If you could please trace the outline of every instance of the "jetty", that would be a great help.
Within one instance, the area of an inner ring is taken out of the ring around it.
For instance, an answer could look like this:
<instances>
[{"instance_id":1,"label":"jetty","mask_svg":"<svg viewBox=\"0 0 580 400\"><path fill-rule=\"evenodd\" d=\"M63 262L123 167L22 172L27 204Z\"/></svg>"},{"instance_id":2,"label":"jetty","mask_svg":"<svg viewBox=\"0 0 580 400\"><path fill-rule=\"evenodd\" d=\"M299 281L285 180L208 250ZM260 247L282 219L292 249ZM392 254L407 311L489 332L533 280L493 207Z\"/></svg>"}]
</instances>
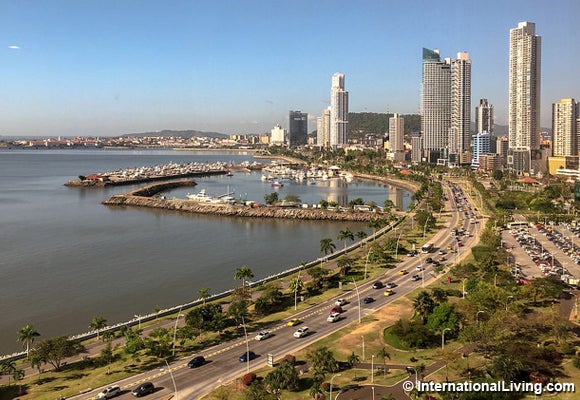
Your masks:
<instances>
[{"instance_id":1,"label":"jetty","mask_svg":"<svg viewBox=\"0 0 580 400\"><path fill-rule=\"evenodd\" d=\"M65 186L80 187L100 187L107 186L126 185L151 182L153 181L170 180L200 176L217 175L223 175L229 173L230 169L227 163L222 162L208 163L200 163L194 162L185 164L173 163L148 167L148 166L92 174L85 176L81 176L77 179L70 180L65 183Z\"/></svg>"},{"instance_id":2,"label":"jetty","mask_svg":"<svg viewBox=\"0 0 580 400\"><path fill-rule=\"evenodd\" d=\"M254 203L246 204L204 203L183 199L170 199L160 195L164 191L179 186L190 186L196 184L190 180L155 184L140 188L125 194L115 194L102 203L108 206L119 206L142 207L184 212L233 217L258 218L274 218L327 221L341 221L368 222L381 216L379 212L357 211L348 210L338 211L318 208L284 207L258 205Z\"/></svg>"}]
</instances>

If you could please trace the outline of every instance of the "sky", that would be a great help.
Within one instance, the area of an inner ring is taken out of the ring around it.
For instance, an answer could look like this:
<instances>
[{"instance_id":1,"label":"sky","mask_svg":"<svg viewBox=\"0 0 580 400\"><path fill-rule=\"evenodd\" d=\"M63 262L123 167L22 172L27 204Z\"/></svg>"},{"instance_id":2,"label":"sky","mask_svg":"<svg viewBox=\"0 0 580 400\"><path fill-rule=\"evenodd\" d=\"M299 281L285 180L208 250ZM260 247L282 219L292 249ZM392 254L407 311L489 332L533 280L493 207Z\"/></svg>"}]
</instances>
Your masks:
<instances>
[{"instance_id":1,"label":"sky","mask_svg":"<svg viewBox=\"0 0 580 400\"><path fill-rule=\"evenodd\" d=\"M580 100L580 0L563 0L233 0L0 0L0 136L115 136L128 133L190 129L227 133L265 133L278 123L287 128L290 109L309 113L309 132L316 129L316 119L329 104L331 77L336 72L344 72L350 112L379 112L418 113L420 108L422 47L440 50L442 57L455 57L460 50L469 52L472 63L472 112L482 97L495 106L496 124L507 125L509 30L522 21L536 22L536 33L542 37L542 127L551 127L551 103L570 97Z\"/></svg>"}]
</instances>

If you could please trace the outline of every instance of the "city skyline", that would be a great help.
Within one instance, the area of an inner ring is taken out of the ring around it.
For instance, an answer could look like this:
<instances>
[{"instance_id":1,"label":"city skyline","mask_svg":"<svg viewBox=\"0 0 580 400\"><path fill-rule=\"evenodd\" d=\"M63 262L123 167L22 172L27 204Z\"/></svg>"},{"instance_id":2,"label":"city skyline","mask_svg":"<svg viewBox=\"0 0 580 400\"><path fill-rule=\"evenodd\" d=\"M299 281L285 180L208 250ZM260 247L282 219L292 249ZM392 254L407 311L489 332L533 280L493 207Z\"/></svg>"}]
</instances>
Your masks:
<instances>
[{"instance_id":1,"label":"city skyline","mask_svg":"<svg viewBox=\"0 0 580 400\"><path fill-rule=\"evenodd\" d=\"M280 13L282 1L263 2L251 1L173 1L170 6L151 1L86 1L58 0L48 3L1 0L0 9L1 34L0 61L3 82L0 97L0 135L9 136L109 136L144 131L193 129L226 133L265 133L278 123L288 129L289 109L309 113L309 131L315 129L316 119L329 104L328 78L340 70L348 79L349 111L418 114L421 100L421 48L439 49L447 57L465 50L472 61L472 105L484 97L493 105L497 125L508 125L509 31L521 21L535 22L537 34L542 37L542 127L551 127L551 105L563 98L580 98L580 81L574 68L580 62L580 46L574 39L580 35L575 19L580 13L580 3L570 0L552 2L519 0L482 7L480 2L449 0L439 2L417 1L410 4L392 4L381 1L297 1Z\"/></svg>"}]
</instances>

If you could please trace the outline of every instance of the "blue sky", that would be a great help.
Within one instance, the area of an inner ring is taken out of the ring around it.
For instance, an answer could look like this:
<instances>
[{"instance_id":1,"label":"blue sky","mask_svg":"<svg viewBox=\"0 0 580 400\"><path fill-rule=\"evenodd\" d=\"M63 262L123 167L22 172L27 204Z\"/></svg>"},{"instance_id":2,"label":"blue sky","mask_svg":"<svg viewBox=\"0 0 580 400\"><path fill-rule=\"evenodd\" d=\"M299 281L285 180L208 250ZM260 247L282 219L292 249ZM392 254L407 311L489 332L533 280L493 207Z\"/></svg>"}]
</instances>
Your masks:
<instances>
[{"instance_id":1,"label":"blue sky","mask_svg":"<svg viewBox=\"0 0 580 400\"><path fill-rule=\"evenodd\" d=\"M468 51L472 60L472 106L485 97L495 106L497 124L507 123L509 31L521 21L535 22L537 32L542 38L542 127L551 126L551 104L566 96L580 99L580 23L580 1L574 0L424 0L268 0L0 0L0 135L56 135L107 136L165 129L194 129L227 133L263 133L280 123L287 128L288 110L299 110L310 113L309 131L316 129L315 118L328 105L332 73L343 71L350 100L350 111L417 113L420 105L421 47L440 49L442 57L455 57L458 51Z\"/></svg>"}]
</instances>

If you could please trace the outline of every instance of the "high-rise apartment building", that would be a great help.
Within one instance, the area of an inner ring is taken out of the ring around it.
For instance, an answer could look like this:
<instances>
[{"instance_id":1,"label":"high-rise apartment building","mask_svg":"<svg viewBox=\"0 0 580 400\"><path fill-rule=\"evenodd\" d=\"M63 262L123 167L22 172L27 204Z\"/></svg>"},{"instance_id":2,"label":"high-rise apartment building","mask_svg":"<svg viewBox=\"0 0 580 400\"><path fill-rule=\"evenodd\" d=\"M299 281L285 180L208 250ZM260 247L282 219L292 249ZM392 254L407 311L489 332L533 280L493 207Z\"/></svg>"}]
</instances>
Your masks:
<instances>
[{"instance_id":1,"label":"high-rise apartment building","mask_svg":"<svg viewBox=\"0 0 580 400\"><path fill-rule=\"evenodd\" d=\"M510 29L509 76L509 103L508 107L509 141L510 149L521 149L536 150L540 148L540 100L541 66L541 37L535 34L535 23L527 22L520 22L517 28Z\"/></svg>"},{"instance_id":2,"label":"high-rise apartment building","mask_svg":"<svg viewBox=\"0 0 580 400\"><path fill-rule=\"evenodd\" d=\"M451 125L449 133L449 141L450 153L459 155L470 150L471 128L471 61L467 52L459 52L456 59L451 60L451 112L450 121Z\"/></svg>"},{"instance_id":3,"label":"high-rise apartment building","mask_svg":"<svg viewBox=\"0 0 580 400\"><path fill-rule=\"evenodd\" d=\"M300 111L289 111L289 117L288 146L294 147L301 146L307 144L308 130L308 114Z\"/></svg>"},{"instance_id":4,"label":"high-rise apartment building","mask_svg":"<svg viewBox=\"0 0 580 400\"><path fill-rule=\"evenodd\" d=\"M491 153L491 143L490 134L487 132L483 132L481 133L477 133L473 135L473 157L471 163L473 169L478 169L479 165L479 159L482 154L486 154Z\"/></svg>"},{"instance_id":5,"label":"high-rise apartment building","mask_svg":"<svg viewBox=\"0 0 580 400\"><path fill-rule=\"evenodd\" d=\"M451 71L450 58L442 62L438 50L432 50L423 48L422 69L421 120L422 142L423 149L432 153L432 151L438 152L440 158L446 158L449 142L449 131L451 124Z\"/></svg>"},{"instance_id":6,"label":"high-rise apartment building","mask_svg":"<svg viewBox=\"0 0 580 400\"><path fill-rule=\"evenodd\" d=\"M271 138L270 143L271 145L282 146L286 144L286 130L283 129L280 124L276 124L274 128L272 129L271 130Z\"/></svg>"},{"instance_id":7,"label":"high-rise apartment building","mask_svg":"<svg viewBox=\"0 0 580 400\"><path fill-rule=\"evenodd\" d=\"M330 108L328 108L323 111L322 116L317 118L317 146L324 148L330 148L329 136L330 138Z\"/></svg>"},{"instance_id":8,"label":"high-rise apartment building","mask_svg":"<svg viewBox=\"0 0 580 400\"><path fill-rule=\"evenodd\" d=\"M400 114L395 113L393 117L389 118L389 135L390 149L394 161L399 162L405 160L404 145L404 117L399 115Z\"/></svg>"},{"instance_id":9,"label":"high-rise apartment building","mask_svg":"<svg viewBox=\"0 0 580 400\"><path fill-rule=\"evenodd\" d=\"M565 98L552 105L552 114L553 134L552 147L554 156L574 156L578 155L578 136L580 132L578 129L579 105L573 98Z\"/></svg>"},{"instance_id":10,"label":"high-rise apartment building","mask_svg":"<svg viewBox=\"0 0 580 400\"><path fill-rule=\"evenodd\" d=\"M348 93L345 89L345 77L343 73L335 73L332 77L331 94L329 142L330 147L334 148L341 147L347 144L348 122Z\"/></svg>"},{"instance_id":11,"label":"high-rise apartment building","mask_svg":"<svg viewBox=\"0 0 580 400\"><path fill-rule=\"evenodd\" d=\"M475 118L475 133L489 132L493 137L494 121L494 109L493 105L489 104L487 99L480 99L479 106L476 107Z\"/></svg>"}]
</instances>

